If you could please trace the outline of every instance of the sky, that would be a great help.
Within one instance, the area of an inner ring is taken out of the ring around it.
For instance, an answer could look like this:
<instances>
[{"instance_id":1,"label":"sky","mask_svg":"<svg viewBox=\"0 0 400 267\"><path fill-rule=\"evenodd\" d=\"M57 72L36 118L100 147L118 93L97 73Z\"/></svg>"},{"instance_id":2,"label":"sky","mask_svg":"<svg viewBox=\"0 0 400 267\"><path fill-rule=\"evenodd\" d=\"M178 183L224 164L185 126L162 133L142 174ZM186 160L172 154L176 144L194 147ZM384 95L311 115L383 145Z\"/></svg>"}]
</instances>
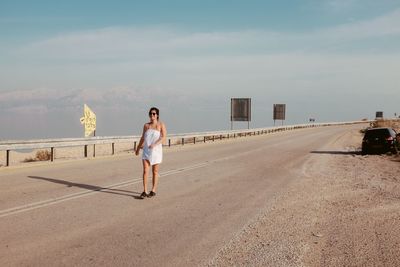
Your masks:
<instances>
[{"instance_id":1,"label":"sky","mask_svg":"<svg viewBox=\"0 0 400 267\"><path fill-rule=\"evenodd\" d=\"M400 0L304 0L258 1L221 0L183 1L172 0L124 1L40 1L0 0L0 139L24 139L74 137L83 137L83 127L79 120L83 115L83 107L86 103L97 115L97 136L138 135L147 121L149 108L156 105L160 110L161 120L167 125L168 133L179 133L230 129L230 98L235 97L252 98L252 120L249 127L265 127L273 125L273 104L286 104L286 124L308 123L309 118L315 118L317 122L358 120L365 118L373 119L376 111L383 111L385 118L400 114L399 80L400 58ZM246 128L248 124L235 122L234 128Z\"/></svg>"}]
</instances>

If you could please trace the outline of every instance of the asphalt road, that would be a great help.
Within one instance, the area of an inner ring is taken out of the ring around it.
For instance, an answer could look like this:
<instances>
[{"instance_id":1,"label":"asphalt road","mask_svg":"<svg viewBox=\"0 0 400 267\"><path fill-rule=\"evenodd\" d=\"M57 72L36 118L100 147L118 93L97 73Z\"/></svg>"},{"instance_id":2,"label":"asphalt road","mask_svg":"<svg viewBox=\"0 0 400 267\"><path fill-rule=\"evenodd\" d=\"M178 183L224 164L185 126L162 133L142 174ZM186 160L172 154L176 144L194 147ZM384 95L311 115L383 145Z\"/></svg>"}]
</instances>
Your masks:
<instances>
[{"instance_id":1,"label":"asphalt road","mask_svg":"<svg viewBox=\"0 0 400 267\"><path fill-rule=\"evenodd\" d=\"M141 200L137 198L142 191L141 172L141 159L132 155L50 164L42 166L4 169L0 170L0 266L188 266L205 264L247 224L257 216L275 196L279 195L287 184L302 176L302 166L312 150L318 150L329 140L335 139L356 126L327 127L307 129L200 144L165 149L158 193L155 198Z\"/></svg>"}]
</instances>

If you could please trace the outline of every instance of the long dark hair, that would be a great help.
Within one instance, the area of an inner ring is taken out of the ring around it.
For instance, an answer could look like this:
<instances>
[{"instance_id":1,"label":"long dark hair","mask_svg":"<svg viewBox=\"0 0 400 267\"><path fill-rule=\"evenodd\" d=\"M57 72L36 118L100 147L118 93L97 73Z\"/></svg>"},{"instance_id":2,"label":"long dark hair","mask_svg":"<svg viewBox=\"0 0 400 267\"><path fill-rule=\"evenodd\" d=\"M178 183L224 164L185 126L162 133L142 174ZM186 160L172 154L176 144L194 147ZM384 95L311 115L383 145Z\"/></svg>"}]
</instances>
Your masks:
<instances>
[{"instance_id":1,"label":"long dark hair","mask_svg":"<svg viewBox=\"0 0 400 267\"><path fill-rule=\"evenodd\" d=\"M159 109L155 107L151 107L149 111L149 116L150 116L152 111L155 111L157 115L157 120L159 120Z\"/></svg>"}]
</instances>

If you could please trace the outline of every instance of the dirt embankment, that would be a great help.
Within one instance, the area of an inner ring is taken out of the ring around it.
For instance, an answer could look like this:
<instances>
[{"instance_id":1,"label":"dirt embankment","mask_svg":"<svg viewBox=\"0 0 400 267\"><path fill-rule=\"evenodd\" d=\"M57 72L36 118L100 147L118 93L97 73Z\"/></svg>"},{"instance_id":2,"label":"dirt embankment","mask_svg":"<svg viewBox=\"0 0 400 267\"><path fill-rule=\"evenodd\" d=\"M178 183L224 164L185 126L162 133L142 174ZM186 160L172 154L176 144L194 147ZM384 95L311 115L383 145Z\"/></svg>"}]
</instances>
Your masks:
<instances>
[{"instance_id":1,"label":"dirt embankment","mask_svg":"<svg viewBox=\"0 0 400 267\"><path fill-rule=\"evenodd\" d=\"M381 127L390 127L394 129L399 133L400 131L400 119L387 119L385 120L377 120L370 125L374 128Z\"/></svg>"},{"instance_id":2,"label":"dirt embankment","mask_svg":"<svg viewBox=\"0 0 400 267\"><path fill-rule=\"evenodd\" d=\"M216 255L209 265L216 266L400 266L400 157L375 155L362 156L358 153L362 135L355 130L344 135L329 144L322 151L313 151L312 155L303 167L303 173L296 182L283 194L278 196L272 204L254 221L249 225L233 240Z\"/></svg>"}]
</instances>

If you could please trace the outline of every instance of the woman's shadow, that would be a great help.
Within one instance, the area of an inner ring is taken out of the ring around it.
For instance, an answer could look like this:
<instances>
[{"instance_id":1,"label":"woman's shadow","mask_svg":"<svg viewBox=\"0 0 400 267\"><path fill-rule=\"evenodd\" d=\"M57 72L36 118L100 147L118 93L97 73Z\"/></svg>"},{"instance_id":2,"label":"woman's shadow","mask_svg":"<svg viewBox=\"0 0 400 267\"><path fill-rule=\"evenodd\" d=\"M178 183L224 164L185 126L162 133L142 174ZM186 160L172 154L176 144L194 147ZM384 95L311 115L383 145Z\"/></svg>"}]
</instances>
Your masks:
<instances>
[{"instance_id":1,"label":"woman's shadow","mask_svg":"<svg viewBox=\"0 0 400 267\"><path fill-rule=\"evenodd\" d=\"M61 184L65 185L69 187L76 187L81 188L92 191L119 195L133 197L136 199L142 199L140 196L141 193L132 191L117 189L116 189L109 187L103 187L99 186L80 183L77 183L59 179L49 178L37 176L28 176L28 178L42 180L54 183Z\"/></svg>"}]
</instances>

